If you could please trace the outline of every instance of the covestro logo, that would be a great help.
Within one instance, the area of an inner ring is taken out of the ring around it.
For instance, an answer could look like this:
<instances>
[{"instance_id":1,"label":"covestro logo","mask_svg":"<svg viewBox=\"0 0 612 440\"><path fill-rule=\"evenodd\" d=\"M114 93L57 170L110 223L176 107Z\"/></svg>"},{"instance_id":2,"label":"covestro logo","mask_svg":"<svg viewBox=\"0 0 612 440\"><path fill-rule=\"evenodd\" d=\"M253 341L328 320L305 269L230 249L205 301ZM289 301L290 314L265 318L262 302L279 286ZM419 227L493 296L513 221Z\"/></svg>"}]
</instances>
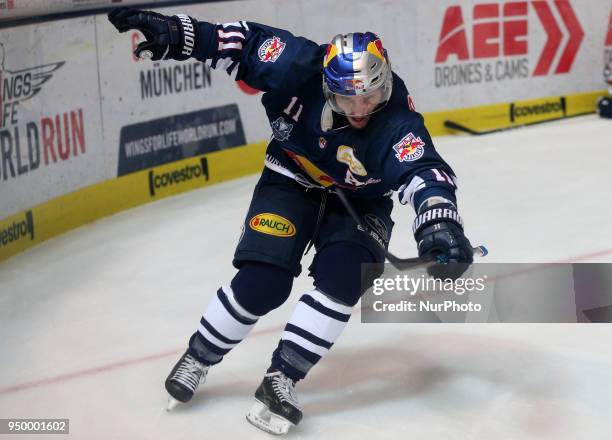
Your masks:
<instances>
[{"instance_id":1,"label":"covestro logo","mask_svg":"<svg viewBox=\"0 0 612 440\"><path fill-rule=\"evenodd\" d=\"M562 117L566 116L566 101L565 97L561 97L558 101L548 101L527 105L523 105L515 103L511 103L509 112L510 120L513 123L520 119L522 123L524 119L538 119L542 117L550 118L551 116Z\"/></svg>"},{"instance_id":2,"label":"covestro logo","mask_svg":"<svg viewBox=\"0 0 612 440\"><path fill-rule=\"evenodd\" d=\"M1 227L0 232L0 247L4 247L9 245L16 241L29 237L30 240L34 240L34 224L32 211L27 211L23 220L14 221L7 225Z\"/></svg>"},{"instance_id":3,"label":"covestro logo","mask_svg":"<svg viewBox=\"0 0 612 440\"><path fill-rule=\"evenodd\" d=\"M197 165L186 165L180 168L157 174L151 169L148 174L149 186L149 190L151 197L155 197L159 192L160 190L181 185L199 178L204 178L207 182L209 178L208 164L207 160L204 156Z\"/></svg>"}]
</instances>

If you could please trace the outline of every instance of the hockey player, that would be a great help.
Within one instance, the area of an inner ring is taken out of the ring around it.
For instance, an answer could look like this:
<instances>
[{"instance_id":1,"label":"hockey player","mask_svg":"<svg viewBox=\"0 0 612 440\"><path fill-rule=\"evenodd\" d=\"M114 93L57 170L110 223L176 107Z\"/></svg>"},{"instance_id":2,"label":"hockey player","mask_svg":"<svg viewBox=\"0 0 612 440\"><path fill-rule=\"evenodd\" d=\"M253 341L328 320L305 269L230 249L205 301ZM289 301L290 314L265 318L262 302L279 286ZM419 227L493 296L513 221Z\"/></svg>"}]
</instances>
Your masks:
<instances>
[{"instance_id":1,"label":"hockey player","mask_svg":"<svg viewBox=\"0 0 612 440\"><path fill-rule=\"evenodd\" d=\"M597 102L597 112L601 117L610 119L612 116L612 59L605 64L604 70L604 80L608 86L608 95L600 97Z\"/></svg>"},{"instance_id":2,"label":"hockey player","mask_svg":"<svg viewBox=\"0 0 612 440\"><path fill-rule=\"evenodd\" d=\"M400 203L413 205L417 214L413 230L420 256L425 259L442 258L449 262L472 263L472 249L457 211L455 175L449 165L438 155L420 114L415 111L403 81L392 72L389 58L379 38L371 32L336 35L330 44L320 45L281 29L244 21L216 25L184 15L169 16L120 7L109 12L109 20L121 33L136 28L147 38L135 49L135 55L155 60L196 58L264 92L262 102L274 133L267 149L264 168L253 195L232 264L239 270L229 284L221 287L207 306L185 352L170 373L164 385L173 400L188 402L212 365L218 364L231 349L243 340L261 317L284 303L290 293L294 277L301 273L300 260L308 244L315 244L316 254L309 270L315 287L301 296L273 354L271 364L255 394L256 403L246 416L252 424L273 433L284 433L302 419L294 387L328 351L340 335L363 291L361 280L361 263L382 263L393 228L391 192L398 191ZM368 234L356 224L333 191L342 187L368 228Z\"/></svg>"}]
</instances>

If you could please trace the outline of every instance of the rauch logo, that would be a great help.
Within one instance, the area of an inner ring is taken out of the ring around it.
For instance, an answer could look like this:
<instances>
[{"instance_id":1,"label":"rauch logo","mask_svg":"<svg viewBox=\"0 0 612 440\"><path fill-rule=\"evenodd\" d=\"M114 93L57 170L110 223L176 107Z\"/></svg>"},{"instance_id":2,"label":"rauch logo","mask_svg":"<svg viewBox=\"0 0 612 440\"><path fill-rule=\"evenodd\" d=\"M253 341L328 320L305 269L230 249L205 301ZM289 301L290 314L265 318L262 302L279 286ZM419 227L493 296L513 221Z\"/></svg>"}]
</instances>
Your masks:
<instances>
[{"instance_id":1,"label":"rauch logo","mask_svg":"<svg viewBox=\"0 0 612 440\"><path fill-rule=\"evenodd\" d=\"M248 225L254 230L258 232L279 237L293 237L296 233L296 229L291 221L279 215L270 213L260 213L251 218Z\"/></svg>"}]
</instances>

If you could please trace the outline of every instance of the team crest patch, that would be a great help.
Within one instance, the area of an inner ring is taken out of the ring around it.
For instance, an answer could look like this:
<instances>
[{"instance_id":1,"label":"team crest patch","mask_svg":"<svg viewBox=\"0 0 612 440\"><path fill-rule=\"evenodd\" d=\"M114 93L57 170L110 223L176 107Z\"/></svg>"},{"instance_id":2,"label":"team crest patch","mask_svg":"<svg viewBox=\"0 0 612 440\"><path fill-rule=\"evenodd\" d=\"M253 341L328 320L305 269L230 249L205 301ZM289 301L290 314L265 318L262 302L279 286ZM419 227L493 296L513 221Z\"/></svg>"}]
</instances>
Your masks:
<instances>
[{"instance_id":1,"label":"team crest patch","mask_svg":"<svg viewBox=\"0 0 612 440\"><path fill-rule=\"evenodd\" d=\"M362 225L357 225L357 229L363 232L369 233L370 237L378 243L382 248L386 248L386 244L389 240L389 234L386 226L384 222L380 218L373 214L367 213L365 217L366 222L369 227L369 231L361 226Z\"/></svg>"},{"instance_id":2,"label":"team crest patch","mask_svg":"<svg viewBox=\"0 0 612 440\"><path fill-rule=\"evenodd\" d=\"M425 142L422 141L420 137L416 137L411 131L410 133L392 147L396 152L395 156L400 162L409 161L415 161L422 157L424 153Z\"/></svg>"},{"instance_id":3,"label":"team crest patch","mask_svg":"<svg viewBox=\"0 0 612 440\"><path fill-rule=\"evenodd\" d=\"M327 141L324 137L320 137L318 143L320 149L325 149L327 145Z\"/></svg>"},{"instance_id":4,"label":"team crest patch","mask_svg":"<svg viewBox=\"0 0 612 440\"><path fill-rule=\"evenodd\" d=\"M249 222L250 228L258 232L279 237L290 237L296 235L296 229L292 222L281 216L270 213L261 213L252 217Z\"/></svg>"},{"instance_id":5,"label":"team crest patch","mask_svg":"<svg viewBox=\"0 0 612 440\"><path fill-rule=\"evenodd\" d=\"M372 229L378 233L385 242L389 242L389 237L387 228L384 222L380 218L373 214L368 213L364 217L366 222Z\"/></svg>"},{"instance_id":6,"label":"team crest patch","mask_svg":"<svg viewBox=\"0 0 612 440\"><path fill-rule=\"evenodd\" d=\"M366 176L367 172L365 168L361 162L356 158L353 148L345 145L340 145L337 150L337 160L342 163L348 165L351 172L359 176Z\"/></svg>"},{"instance_id":7,"label":"team crest patch","mask_svg":"<svg viewBox=\"0 0 612 440\"><path fill-rule=\"evenodd\" d=\"M258 53L259 59L263 62L275 62L279 58L283 51L286 45L280 38L273 36L275 37L265 40L263 44L258 48Z\"/></svg>"},{"instance_id":8,"label":"team crest patch","mask_svg":"<svg viewBox=\"0 0 612 440\"><path fill-rule=\"evenodd\" d=\"M288 123L282 118L284 117L280 117L276 119L276 120L272 122L271 126L273 133L274 138L279 141L285 141L289 139L291 132L293 128L293 124Z\"/></svg>"}]
</instances>

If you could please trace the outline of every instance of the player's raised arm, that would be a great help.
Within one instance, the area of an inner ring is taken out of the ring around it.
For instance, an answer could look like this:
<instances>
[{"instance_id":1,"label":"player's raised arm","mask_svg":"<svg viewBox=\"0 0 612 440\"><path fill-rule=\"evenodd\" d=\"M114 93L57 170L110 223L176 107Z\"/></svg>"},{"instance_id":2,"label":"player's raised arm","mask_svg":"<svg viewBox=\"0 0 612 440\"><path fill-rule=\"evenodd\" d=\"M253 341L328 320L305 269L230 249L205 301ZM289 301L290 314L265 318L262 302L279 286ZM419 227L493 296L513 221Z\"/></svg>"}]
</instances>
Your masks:
<instances>
[{"instance_id":1,"label":"player's raised arm","mask_svg":"<svg viewBox=\"0 0 612 440\"><path fill-rule=\"evenodd\" d=\"M237 80L242 80L250 86L263 91L289 86L288 81L304 80L321 71L321 62L324 48L309 40L302 37L296 37L287 31L252 22L240 21L223 24L214 24L198 20L185 14L167 16L154 12L123 7L112 10L108 15L109 20L121 33L132 29L142 32L146 40L138 45L135 51L136 56L153 60L185 60L191 58L210 62L212 68L222 68Z\"/></svg>"},{"instance_id":2,"label":"player's raised arm","mask_svg":"<svg viewBox=\"0 0 612 440\"><path fill-rule=\"evenodd\" d=\"M385 172L398 188L399 201L403 204L411 203L417 215L413 225L413 232L418 248L419 256L426 259L437 259L441 261L460 263L471 263L473 259L473 252L471 244L464 234L463 222L458 212L456 195L457 180L452 169L440 156L435 149L430 136L424 125L422 116L414 111L411 125L399 127L393 139L394 143L392 149L388 151L384 162Z\"/></svg>"}]
</instances>

